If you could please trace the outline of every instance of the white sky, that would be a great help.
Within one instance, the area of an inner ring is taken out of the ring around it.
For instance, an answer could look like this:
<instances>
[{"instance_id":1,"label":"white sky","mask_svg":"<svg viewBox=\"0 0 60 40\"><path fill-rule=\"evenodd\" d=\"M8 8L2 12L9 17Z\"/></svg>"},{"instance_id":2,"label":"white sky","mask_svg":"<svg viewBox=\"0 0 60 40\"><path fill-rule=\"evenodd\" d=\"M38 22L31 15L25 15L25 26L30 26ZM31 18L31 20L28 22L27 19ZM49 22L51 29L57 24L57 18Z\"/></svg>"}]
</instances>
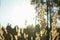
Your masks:
<instances>
[{"instance_id":1,"label":"white sky","mask_svg":"<svg viewBox=\"0 0 60 40\"><path fill-rule=\"evenodd\" d=\"M35 24L35 21L33 19L35 13L34 6L33 7L30 3L30 0L1 0L0 11L0 24L4 26L6 26L8 22L9 23L12 25L13 28L16 24L17 25L23 28L24 28L25 20L26 18L27 20L27 24Z\"/></svg>"}]
</instances>

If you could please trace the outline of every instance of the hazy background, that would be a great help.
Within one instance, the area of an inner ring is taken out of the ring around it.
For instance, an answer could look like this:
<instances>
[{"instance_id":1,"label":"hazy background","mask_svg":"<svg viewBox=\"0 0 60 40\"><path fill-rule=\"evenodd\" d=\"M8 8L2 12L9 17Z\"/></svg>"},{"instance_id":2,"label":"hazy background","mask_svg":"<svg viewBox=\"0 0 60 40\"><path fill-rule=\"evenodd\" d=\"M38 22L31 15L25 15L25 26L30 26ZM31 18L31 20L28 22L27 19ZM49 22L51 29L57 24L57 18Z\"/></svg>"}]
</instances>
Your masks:
<instances>
[{"instance_id":1,"label":"hazy background","mask_svg":"<svg viewBox=\"0 0 60 40\"><path fill-rule=\"evenodd\" d=\"M12 26L12 27L16 25L19 25L21 27L25 25L25 19L29 22L26 24L34 24L35 21L33 19L35 13L34 6L33 7L30 3L30 0L0 0L0 24L4 26L6 26L9 22Z\"/></svg>"},{"instance_id":2,"label":"hazy background","mask_svg":"<svg viewBox=\"0 0 60 40\"><path fill-rule=\"evenodd\" d=\"M35 16L35 11L36 13L35 8L35 6L31 5L31 0L0 0L0 24L4 26L5 28L6 26L9 22L12 26L13 28L16 24L17 25L22 28L24 28L25 24L25 20L27 20L27 25L31 25L31 24L35 25L35 18L34 20ZM58 17L57 21L57 23L58 21L57 26L60 27L60 19ZM53 6L53 10L54 12L58 10L60 8L54 7ZM44 16L47 17L47 15ZM43 0L45 1L47 0ZM45 4L45 6L46 6L46 5Z\"/></svg>"}]
</instances>

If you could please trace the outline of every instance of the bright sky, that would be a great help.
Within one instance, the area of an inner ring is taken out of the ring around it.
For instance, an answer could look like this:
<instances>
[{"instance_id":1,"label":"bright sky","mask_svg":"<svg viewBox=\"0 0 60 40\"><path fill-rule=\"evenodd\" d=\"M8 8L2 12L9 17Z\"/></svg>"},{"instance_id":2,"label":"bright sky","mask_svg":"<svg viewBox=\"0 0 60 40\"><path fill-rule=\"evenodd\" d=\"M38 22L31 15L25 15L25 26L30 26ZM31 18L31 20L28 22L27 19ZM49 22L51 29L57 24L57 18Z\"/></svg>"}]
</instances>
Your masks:
<instances>
[{"instance_id":1,"label":"bright sky","mask_svg":"<svg viewBox=\"0 0 60 40\"><path fill-rule=\"evenodd\" d=\"M18 25L23 28L24 28L25 22L25 18L27 20L27 24L31 24L29 25L34 24L35 24L35 21L33 19L35 12L34 5L33 7L30 3L30 0L1 0L0 4L1 2L0 7L0 24L4 26L6 26L8 22L9 23L12 25L13 28L15 25Z\"/></svg>"},{"instance_id":2,"label":"bright sky","mask_svg":"<svg viewBox=\"0 0 60 40\"><path fill-rule=\"evenodd\" d=\"M35 16L35 11L34 6L30 4L31 0L0 0L0 24L4 26L5 28L8 22L9 23L12 25L13 28L15 25L19 25L19 27L24 28L26 27L24 27L25 25L25 19L26 19L28 23L27 24L27 25L31 24L29 25L34 24L35 24L35 20L33 20L34 14ZM60 21L58 19L58 26L60 26L59 23L60 25ZM55 9L57 8L53 8ZM55 11L56 11L57 10L55 10Z\"/></svg>"}]
</instances>

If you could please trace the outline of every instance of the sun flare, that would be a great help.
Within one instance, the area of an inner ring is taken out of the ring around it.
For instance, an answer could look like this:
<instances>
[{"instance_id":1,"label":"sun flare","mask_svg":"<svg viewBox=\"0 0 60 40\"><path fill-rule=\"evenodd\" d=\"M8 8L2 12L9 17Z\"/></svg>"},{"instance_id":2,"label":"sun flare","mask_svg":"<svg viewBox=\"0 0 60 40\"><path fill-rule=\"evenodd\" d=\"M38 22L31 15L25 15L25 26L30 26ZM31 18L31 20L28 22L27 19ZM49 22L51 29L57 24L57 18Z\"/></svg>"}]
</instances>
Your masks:
<instances>
[{"instance_id":1,"label":"sun flare","mask_svg":"<svg viewBox=\"0 0 60 40\"><path fill-rule=\"evenodd\" d=\"M25 28L25 20L27 20L27 25L29 25L33 24L34 26L35 22L33 19L33 18L35 15L35 11L33 6L28 3L27 5L27 2L24 3L21 4L23 5L18 6L20 5L16 5L13 9L12 13L11 14L11 19L13 26L16 25L20 26L20 28Z\"/></svg>"}]
</instances>

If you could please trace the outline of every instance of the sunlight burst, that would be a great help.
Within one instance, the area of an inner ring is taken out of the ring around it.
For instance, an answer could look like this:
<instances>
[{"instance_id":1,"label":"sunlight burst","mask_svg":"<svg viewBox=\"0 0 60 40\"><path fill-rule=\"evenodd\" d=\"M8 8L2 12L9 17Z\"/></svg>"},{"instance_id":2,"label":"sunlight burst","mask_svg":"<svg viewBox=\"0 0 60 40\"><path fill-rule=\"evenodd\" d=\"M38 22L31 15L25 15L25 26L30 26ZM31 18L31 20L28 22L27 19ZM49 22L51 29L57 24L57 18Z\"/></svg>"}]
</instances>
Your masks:
<instances>
[{"instance_id":1,"label":"sunlight burst","mask_svg":"<svg viewBox=\"0 0 60 40\"><path fill-rule=\"evenodd\" d=\"M25 28L25 20L27 20L27 25L29 25L33 24L34 26L35 22L33 19L33 18L35 15L35 11L33 6L28 3L27 5L27 2L24 3L21 4L23 5L18 6L20 5L16 5L13 10L11 15L11 19L13 26L16 25L20 26L20 28Z\"/></svg>"}]
</instances>

